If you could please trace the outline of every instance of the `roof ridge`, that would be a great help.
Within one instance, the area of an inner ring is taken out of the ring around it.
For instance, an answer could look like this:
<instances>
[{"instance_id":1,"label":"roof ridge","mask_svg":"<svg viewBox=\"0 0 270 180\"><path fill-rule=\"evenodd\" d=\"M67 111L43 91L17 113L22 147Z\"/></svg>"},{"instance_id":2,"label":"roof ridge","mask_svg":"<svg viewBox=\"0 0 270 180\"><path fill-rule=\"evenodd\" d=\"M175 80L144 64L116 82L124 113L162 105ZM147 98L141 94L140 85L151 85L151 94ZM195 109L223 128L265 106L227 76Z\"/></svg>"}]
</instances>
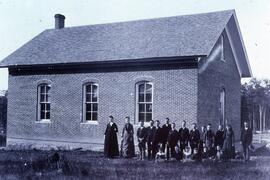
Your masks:
<instances>
[{"instance_id":1,"label":"roof ridge","mask_svg":"<svg viewBox=\"0 0 270 180\"><path fill-rule=\"evenodd\" d=\"M104 23L91 24L85 25L71 26L60 29L50 28L52 29L44 29L50 31L56 30L60 31L62 30L76 28L80 28L94 26L112 25L115 24L130 23L139 22L155 20L167 19L180 17L191 16L205 15L210 14L224 13L227 12L229 13L230 11L233 15L235 12L235 10L233 9L230 9L226 10L217 11L205 12L193 14L189 14L177 15L172 16L156 17L152 18L138 19L123 21L119 21Z\"/></svg>"}]
</instances>

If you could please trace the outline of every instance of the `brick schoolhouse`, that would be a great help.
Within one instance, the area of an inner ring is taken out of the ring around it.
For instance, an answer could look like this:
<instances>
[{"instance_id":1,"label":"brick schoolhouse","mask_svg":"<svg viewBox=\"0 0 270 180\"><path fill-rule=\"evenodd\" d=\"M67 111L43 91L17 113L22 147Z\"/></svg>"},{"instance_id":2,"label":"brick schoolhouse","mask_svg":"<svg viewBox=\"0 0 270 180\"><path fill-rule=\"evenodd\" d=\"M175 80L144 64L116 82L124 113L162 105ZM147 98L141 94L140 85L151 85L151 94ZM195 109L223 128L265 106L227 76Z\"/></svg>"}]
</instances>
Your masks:
<instances>
[{"instance_id":1,"label":"brick schoolhouse","mask_svg":"<svg viewBox=\"0 0 270 180\"><path fill-rule=\"evenodd\" d=\"M27 143L75 145L93 146L103 143L103 136L109 115L113 115L120 131L124 126L124 116L130 116L133 124L137 124L141 121L159 120L163 123L167 116L179 126L184 119L188 126L195 121L199 126L211 123L215 130L219 124L232 123L237 139L239 139L240 123L240 81L242 77L251 77L251 72L246 52L234 9L217 12L124 22L73 27L64 27L65 16L59 14L55 15L55 29L49 29L44 31L3 60L0 66L9 70L9 82L7 128L7 143Z\"/></svg>"}]
</instances>

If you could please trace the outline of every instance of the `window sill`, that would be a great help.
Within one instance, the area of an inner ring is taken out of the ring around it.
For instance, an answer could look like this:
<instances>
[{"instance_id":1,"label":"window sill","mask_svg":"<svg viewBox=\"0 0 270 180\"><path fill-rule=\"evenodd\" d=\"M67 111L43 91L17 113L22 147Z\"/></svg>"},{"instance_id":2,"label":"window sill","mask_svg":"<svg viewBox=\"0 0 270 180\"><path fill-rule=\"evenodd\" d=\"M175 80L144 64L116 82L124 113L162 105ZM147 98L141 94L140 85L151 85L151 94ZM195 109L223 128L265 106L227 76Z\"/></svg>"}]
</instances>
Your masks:
<instances>
[{"instance_id":1,"label":"window sill","mask_svg":"<svg viewBox=\"0 0 270 180\"><path fill-rule=\"evenodd\" d=\"M150 122L144 122L144 127L150 127ZM140 127L140 122L136 122L134 125L133 123L134 127Z\"/></svg>"},{"instance_id":2,"label":"window sill","mask_svg":"<svg viewBox=\"0 0 270 180\"><path fill-rule=\"evenodd\" d=\"M98 121L89 121L80 123L82 125L98 125L99 124Z\"/></svg>"},{"instance_id":3,"label":"window sill","mask_svg":"<svg viewBox=\"0 0 270 180\"><path fill-rule=\"evenodd\" d=\"M35 123L40 124L47 124L51 123L51 120L41 120L39 121L35 121Z\"/></svg>"}]
</instances>

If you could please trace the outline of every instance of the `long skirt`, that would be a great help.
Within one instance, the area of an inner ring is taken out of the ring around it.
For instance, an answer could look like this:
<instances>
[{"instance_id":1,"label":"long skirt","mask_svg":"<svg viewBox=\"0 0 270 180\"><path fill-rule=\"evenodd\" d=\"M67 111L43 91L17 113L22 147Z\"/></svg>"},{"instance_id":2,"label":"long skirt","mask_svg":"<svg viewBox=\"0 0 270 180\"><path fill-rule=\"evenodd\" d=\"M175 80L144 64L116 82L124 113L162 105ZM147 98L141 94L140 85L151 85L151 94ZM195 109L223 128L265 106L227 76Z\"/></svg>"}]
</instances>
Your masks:
<instances>
[{"instance_id":1,"label":"long skirt","mask_svg":"<svg viewBox=\"0 0 270 180\"><path fill-rule=\"evenodd\" d=\"M122 147L121 146L122 155L123 157L130 158L135 156L135 150L134 143L133 134L130 134L125 132L123 138L121 145Z\"/></svg>"}]
</instances>

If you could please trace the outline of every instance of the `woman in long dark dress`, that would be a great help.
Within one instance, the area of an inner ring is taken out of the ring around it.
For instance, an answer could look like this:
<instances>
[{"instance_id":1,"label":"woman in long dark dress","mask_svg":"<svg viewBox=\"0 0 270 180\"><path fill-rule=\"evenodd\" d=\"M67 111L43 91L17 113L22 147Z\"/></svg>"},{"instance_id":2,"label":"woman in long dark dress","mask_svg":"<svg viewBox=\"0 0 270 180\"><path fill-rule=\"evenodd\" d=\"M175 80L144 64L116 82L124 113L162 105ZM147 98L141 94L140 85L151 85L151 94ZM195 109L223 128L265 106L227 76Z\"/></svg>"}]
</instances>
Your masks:
<instances>
[{"instance_id":1,"label":"woman in long dark dress","mask_svg":"<svg viewBox=\"0 0 270 180\"><path fill-rule=\"evenodd\" d=\"M226 160L232 159L234 155L235 151L234 145L235 139L233 130L231 126L232 125L227 125L226 128L226 130L224 134L224 138L223 151L223 158Z\"/></svg>"},{"instance_id":2,"label":"woman in long dark dress","mask_svg":"<svg viewBox=\"0 0 270 180\"><path fill-rule=\"evenodd\" d=\"M126 123L123 128L122 135L122 140L121 144L122 142L122 153L123 157L128 158L134 157L135 155L134 139L133 137L134 131L133 126L130 122L130 118L128 117L125 118Z\"/></svg>"},{"instance_id":3,"label":"woman in long dark dress","mask_svg":"<svg viewBox=\"0 0 270 180\"><path fill-rule=\"evenodd\" d=\"M116 124L115 125L113 116L109 116L110 120L108 124L107 125L104 135L105 135L104 146L104 156L110 158L112 158L116 156L119 156L118 140L117 139L118 128Z\"/></svg>"}]
</instances>

